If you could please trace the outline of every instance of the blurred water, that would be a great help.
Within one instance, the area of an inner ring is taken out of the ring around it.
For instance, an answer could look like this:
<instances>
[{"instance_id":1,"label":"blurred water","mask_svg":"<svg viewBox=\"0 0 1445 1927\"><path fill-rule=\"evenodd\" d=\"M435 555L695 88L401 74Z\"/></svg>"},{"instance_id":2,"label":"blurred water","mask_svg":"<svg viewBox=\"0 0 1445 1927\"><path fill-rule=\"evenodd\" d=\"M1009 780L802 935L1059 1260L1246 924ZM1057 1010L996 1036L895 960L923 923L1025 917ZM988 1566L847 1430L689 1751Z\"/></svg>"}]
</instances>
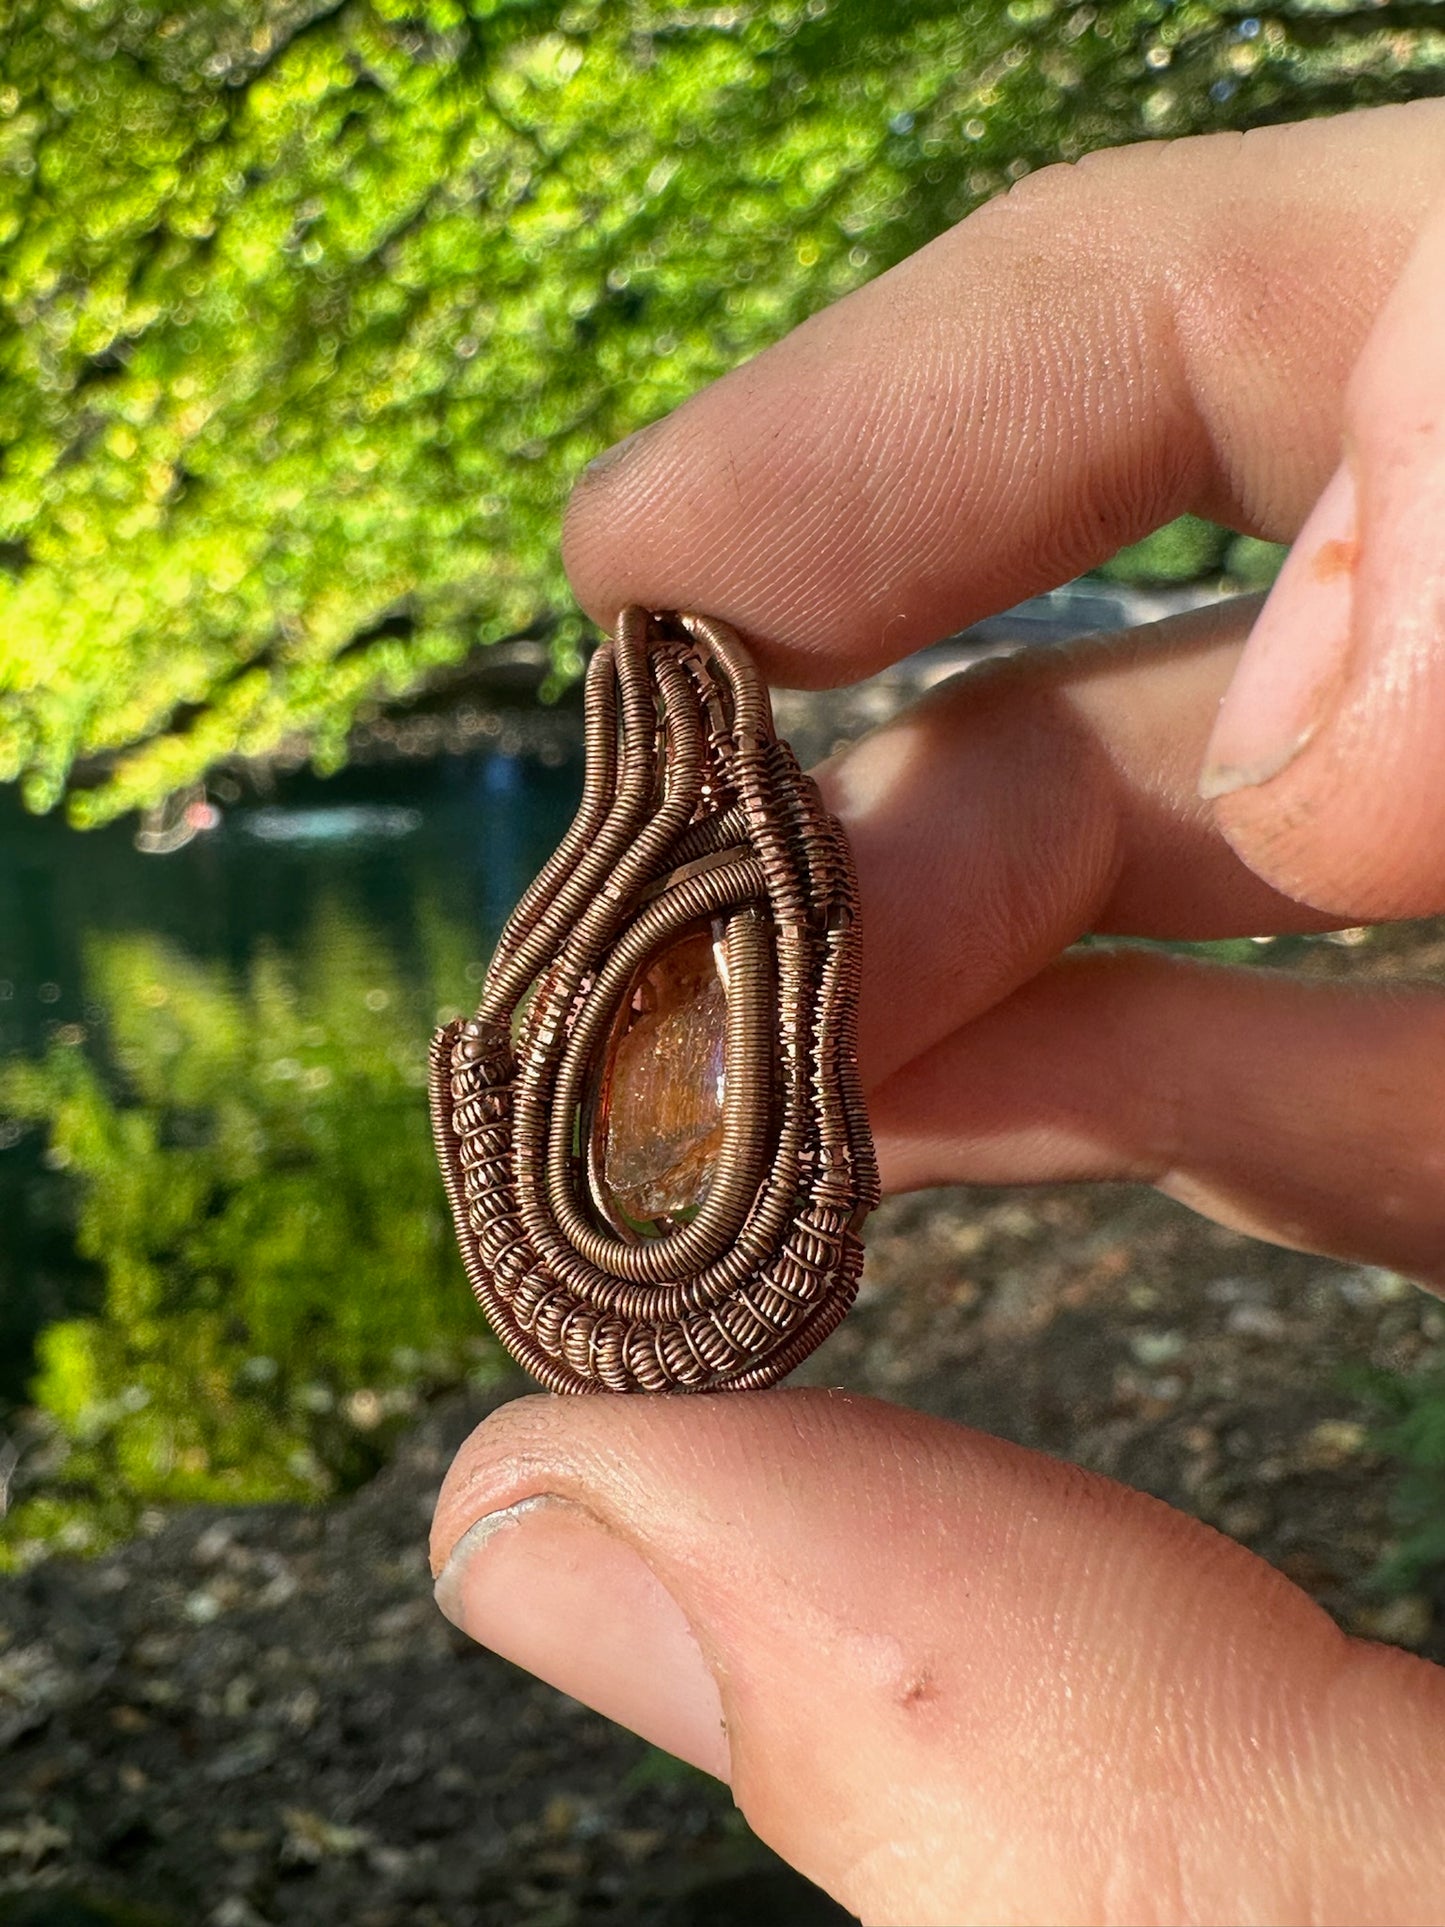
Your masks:
<instances>
[{"instance_id":1,"label":"blurred water","mask_svg":"<svg viewBox=\"0 0 1445 1927\"><path fill-rule=\"evenodd\" d=\"M143 1505L169 1498L319 1496L366 1472L389 1426L431 1385L486 1366L490 1351L455 1255L428 1138L424 1090L426 1044L437 1019L471 1003L502 918L566 826L580 785L580 759L492 753L282 782L263 804L236 807L172 855L141 855L129 825L82 836L24 814L0 794L0 1427L26 1439L0 1535L0 1563L35 1556L43 1543L86 1544L127 1528Z\"/></svg>"}]
</instances>

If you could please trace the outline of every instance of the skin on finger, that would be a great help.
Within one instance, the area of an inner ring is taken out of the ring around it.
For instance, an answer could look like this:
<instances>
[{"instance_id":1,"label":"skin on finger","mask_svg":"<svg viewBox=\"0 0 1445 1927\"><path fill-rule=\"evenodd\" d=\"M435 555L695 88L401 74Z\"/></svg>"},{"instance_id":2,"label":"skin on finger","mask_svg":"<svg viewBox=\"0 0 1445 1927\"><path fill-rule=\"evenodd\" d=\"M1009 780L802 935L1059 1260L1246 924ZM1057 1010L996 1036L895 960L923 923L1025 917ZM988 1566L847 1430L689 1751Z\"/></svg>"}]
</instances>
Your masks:
<instances>
[{"instance_id":1,"label":"skin on finger","mask_svg":"<svg viewBox=\"0 0 1445 1927\"><path fill-rule=\"evenodd\" d=\"M893 1191L949 1182L1005 1183L1140 1179L1226 1225L1286 1245L1395 1269L1445 1291L1445 1135L1440 1128L1440 1092L1445 1086L1445 995L1432 988L1369 988L1300 980L1281 972L1220 969L1155 953L1082 953L1061 960L1005 1002L891 1077L869 1099L885 1188Z\"/></svg>"},{"instance_id":2,"label":"skin on finger","mask_svg":"<svg viewBox=\"0 0 1445 1927\"><path fill-rule=\"evenodd\" d=\"M1445 1796L1437 1766L1445 1676L1404 1654L1347 1640L1303 1594L1243 1549L1154 1501L1072 1468L939 1422L842 1394L784 1392L699 1399L522 1399L474 1433L446 1480L433 1534L436 1567L476 1519L544 1492L581 1506L635 1548L681 1611L712 1668L726 1716L734 1796L761 1837L868 1922L887 1923L1393 1922L1434 1918ZM525 1592L493 1592L472 1634L490 1643L529 1611ZM545 1563L528 1582L545 1590Z\"/></svg>"},{"instance_id":3,"label":"skin on finger","mask_svg":"<svg viewBox=\"0 0 1445 1927\"><path fill-rule=\"evenodd\" d=\"M1264 776L1222 795L1216 807L1222 828L1251 867L1291 894L1329 910L1348 903L1357 915L1379 918L1426 915L1445 897L1445 477L1445 204L1443 199L1386 305L1350 380L1344 413L1347 460L1334 488L1336 529L1325 502L1317 540L1307 530L1270 603L1269 622L1252 641L1255 714L1239 718L1245 741L1256 742L1267 725L1282 733L1281 749L1264 763ZM1296 687L1278 687L1285 672Z\"/></svg>"},{"instance_id":4,"label":"skin on finger","mask_svg":"<svg viewBox=\"0 0 1445 1927\"><path fill-rule=\"evenodd\" d=\"M1086 931L1190 939L1327 927L1329 920L1269 889L1236 857L1195 788L1205 741L1256 606L1253 600L1204 610L1128 635L1033 652L967 672L817 771L824 798L846 826L858 865L864 943L859 1049L866 1079L874 1083L1011 992Z\"/></svg>"},{"instance_id":5,"label":"skin on finger","mask_svg":"<svg viewBox=\"0 0 1445 1927\"><path fill-rule=\"evenodd\" d=\"M708 610L749 635L773 681L807 686L852 680L991 611L1073 576L1187 508L1276 539L1292 536L1339 458L1342 395L1356 357L1433 201L1445 191L1445 103L1426 102L1338 119L1117 151L1039 174L691 400L582 482L569 508L563 551L580 602L608 627L625 602Z\"/></svg>"},{"instance_id":6,"label":"skin on finger","mask_svg":"<svg viewBox=\"0 0 1445 1927\"><path fill-rule=\"evenodd\" d=\"M485 1623L492 1631L491 1645L500 1655L573 1694L581 1692L595 1711L629 1724L649 1742L718 1777L727 1777L727 1751L718 1691L685 1618L654 1575L629 1545L585 1509L552 1497L530 1497L473 1527L437 1582L437 1605L461 1628ZM646 1669L638 1678L639 1648L646 1648ZM515 1615L510 1607L525 1598L527 1610ZM604 1597L607 1611L595 1610Z\"/></svg>"}]
</instances>

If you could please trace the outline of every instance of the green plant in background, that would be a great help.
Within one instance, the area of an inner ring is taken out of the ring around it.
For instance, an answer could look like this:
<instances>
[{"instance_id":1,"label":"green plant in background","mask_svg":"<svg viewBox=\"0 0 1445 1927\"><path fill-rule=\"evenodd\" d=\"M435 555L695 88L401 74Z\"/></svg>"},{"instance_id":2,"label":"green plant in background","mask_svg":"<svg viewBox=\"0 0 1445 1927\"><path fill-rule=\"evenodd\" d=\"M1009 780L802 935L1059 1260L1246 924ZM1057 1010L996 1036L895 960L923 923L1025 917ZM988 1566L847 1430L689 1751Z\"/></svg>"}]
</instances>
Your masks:
<instances>
[{"instance_id":1,"label":"green plant in background","mask_svg":"<svg viewBox=\"0 0 1445 1927\"><path fill-rule=\"evenodd\" d=\"M1232 539L1228 532L1193 515L1185 515L1118 553L1097 571L1104 577L1125 582L1186 581L1221 571Z\"/></svg>"},{"instance_id":2,"label":"green plant in background","mask_svg":"<svg viewBox=\"0 0 1445 1927\"><path fill-rule=\"evenodd\" d=\"M1287 550L1281 545L1233 533L1188 513L1120 551L1094 571L1103 578L1133 584L1185 583L1207 578L1237 592L1267 588L1276 575Z\"/></svg>"},{"instance_id":3,"label":"green plant in background","mask_svg":"<svg viewBox=\"0 0 1445 1927\"><path fill-rule=\"evenodd\" d=\"M1445 1360L1423 1370L1407 1375L1381 1369L1353 1368L1343 1375L1348 1388L1363 1398L1376 1414L1370 1444L1397 1468L1391 1502L1397 1541L1375 1576L1383 1591L1409 1592L1427 1578L1445 1571Z\"/></svg>"},{"instance_id":4,"label":"green plant in background","mask_svg":"<svg viewBox=\"0 0 1445 1927\"><path fill-rule=\"evenodd\" d=\"M388 1433L430 1385L493 1370L498 1357L462 1284L421 1100L427 1027L435 1013L348 913L322 906L297 963L262 955L242 981L147 937L98 940L87 973L105 1021L109 1082L74 1038L60 1037L44 1058L0 1073L0 1105L48 1127L52 1160L71 1171L79 1187L79 1246L105 1276L100 1314L53 1324L43 1333L34 1398L62 1444L57 1476L5 1521L0 1566L33 1559L50 1543L89 1548L129 1529L146 1503L320 1498L374 1470ZM460 981L460 941L434 917L430 955L438 981Z\"/></svg>"},{"instance_id":5,"label":"green plant in background","mask_svg":"<svg viewBox=\"0 0 1445 1927\"><path fill-rule=\"evenodd\" d=\"M726 8L584 0L10 0L0 57L0 780L19 780L28 805L91 825L188 784L219 759L303 738L321 769L338 764L355 713L487 640L526 629L551 636L562 672L575 665L578 630L555 559L559 510L572 475L592 453L909 251L1032 167L1133 137L1242 125L1427 91L1445 45L1436 7L1297 0L1263 15L1212 0L892 0L746 0ZM1171 569L1215 551L1218 538L1192 525L1159 538Z\"/></svg>"}]
</instances>

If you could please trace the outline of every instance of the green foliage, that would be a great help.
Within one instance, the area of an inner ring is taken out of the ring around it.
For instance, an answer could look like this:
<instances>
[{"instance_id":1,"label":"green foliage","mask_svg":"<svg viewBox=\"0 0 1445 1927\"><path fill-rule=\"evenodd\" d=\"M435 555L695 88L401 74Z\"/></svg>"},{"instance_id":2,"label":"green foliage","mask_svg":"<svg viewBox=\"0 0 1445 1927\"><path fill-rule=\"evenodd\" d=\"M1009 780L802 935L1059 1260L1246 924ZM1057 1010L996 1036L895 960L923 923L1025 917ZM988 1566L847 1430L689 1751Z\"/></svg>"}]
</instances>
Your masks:
<instances>
[{"instance_id":1,"label":"green foliage","mask_svg":"<svg viewBox=\"0 0 1445 1927\"><path fill-rule=\"evenodd\" d=\"M1235 592L1266 590L1275 579L1287 551L1284 546L1252 537L1232 535L1230 531L1188 513L1121 550L1094 572L1105 579L1141 585L1178 584L1210 579Z\"/></svg>"},{"instance_id":2,"label":"green foliage","mask_svg":"<svg viewBox=\"0 0 1445 1927\"><path fill-rule=\"evenodd\" d=\"M338 764L355 713L487 640L528 628L551 636L565 669L579 634L556 561L558 514L571 478L589 455L906 253L1031 168L1127 138L1257 122L1424 91L1444 43L1433 8L1297 0L1264 16L1210 0L976 0L747 0L728 8L605 0L8 0L0 55L0 780L20 780L28 805L91 824L166 795L226 755L258 755L299 737L322 769Z\"/></svg>"},{"instance_id":3,"label":"green foliage","mask_svg":"<svg viewBox=\"0 0 1445 1927\"><path fill-rule=\"evenodd\" d=\"M1445 1570L1445 1360L1409 1376L1371 1368L1353 1368L1344 1376L1348 1387L1367 1400L1377 1415L1371 1443L1382 1455L1395 1462L1397 1473L1392 1496L1392 1513L1397 1535L1395 1545L1375 1576L1386 1591L1405 1592Z\"/></svg>"},{"instance_id":4,"label":"green foliage","mask_svg":"<svg viewBox=\"0 0 1445 1927\"><path fill-rule=\"evenodd\" d=\"M1193 515L1185 515L1120 551L1097 572L1107 578L1130 583L1187 582L1210 573L1219 573L1230 539L1228 532Z\"/></svg>"},{"instance_id":5,"label":"green foliage","mask_svg":"<svg viewBox=\"0 0 1445 1927\"><path fill-rule=\"evenodd\" d=\"M1225 551L1224 566L1226 576L1239 590L1260 590L1268 588L1278 573L1286 552L1281 545L1246 536L1239 536L1232 540Z\"/></svg>"},{"instance_id":6,"label":"green foliage","mask_svg":"<svg viewBox=\"0 0 1445 1927\"><path fill-rule=\"evenodd\" d=\"M34 1398L62 1441L63 1473L7 1520L0 1563L23 1563L51 1543L89 1547L130 1529L141 1506L174 1499L225 1502L322 1497L373 1470L388 1433L429 1385L493 1370L499 1358L462 1283L425 1119L423 1045L400 971L346 912L320 907L299 964L264 955L240 982L149 937L105 937L94 944L86 974L106 1019L108 1075L73 1041L57 1041L41 1061L15 1063L0 1076L0 1106L47 1126L51 1161L74 1174L79 1190L78 1247L102 1269L106 1291L99 1316L56 1323L43 1333ZM440 978L460 981L459 944L436 918L430 953Z\"/></svg>"}]
</instances>

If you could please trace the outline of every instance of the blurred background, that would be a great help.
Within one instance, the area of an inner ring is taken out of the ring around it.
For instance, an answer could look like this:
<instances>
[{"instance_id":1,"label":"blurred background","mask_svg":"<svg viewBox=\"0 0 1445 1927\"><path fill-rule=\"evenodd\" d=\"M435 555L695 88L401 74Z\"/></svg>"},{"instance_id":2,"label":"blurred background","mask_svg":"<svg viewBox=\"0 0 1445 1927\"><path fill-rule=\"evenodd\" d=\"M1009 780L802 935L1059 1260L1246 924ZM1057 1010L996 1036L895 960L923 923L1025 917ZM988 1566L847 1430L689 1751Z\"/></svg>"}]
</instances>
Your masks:
<instances>
[{"instance_id":1,"label":"blurred background","mask_svg":"<svg viewBox=\"0 0 1445 1927\"><path fill-rule=\"evenodd\" d=\"M488 1405L516 1390L464 1287L429 1144L422 1085L430 1029L471 1003L502 918L570 818L581 775L576 681L589 640L557 565L561 505L584 461L1043 164L1123 141L1292 119L1445 90L1445 5L1423 4L846 0L683 6L627 0L10 0L0 10L0 1923L69 1923L718 1923L842 1919L753 1842L723 1791L454 1638L432 1611L421 1552L431 1496L452 1447ZM1445 1656L1445 1316L1399 1277L1253 1246L1145 1192L939 1192L889 1203L874 1219L861 1308L805 1372L957 1417L1132 1480L1258 1547L1355 1629ZM1269 582L1278 551L1187 517L1047 595L852 692L782 699L781 721L816 756L974 658ZM1416 974L1445 966L1445 930L1420 926L1211 948L1264 968Z\"/></svg>"}]
</instances>

